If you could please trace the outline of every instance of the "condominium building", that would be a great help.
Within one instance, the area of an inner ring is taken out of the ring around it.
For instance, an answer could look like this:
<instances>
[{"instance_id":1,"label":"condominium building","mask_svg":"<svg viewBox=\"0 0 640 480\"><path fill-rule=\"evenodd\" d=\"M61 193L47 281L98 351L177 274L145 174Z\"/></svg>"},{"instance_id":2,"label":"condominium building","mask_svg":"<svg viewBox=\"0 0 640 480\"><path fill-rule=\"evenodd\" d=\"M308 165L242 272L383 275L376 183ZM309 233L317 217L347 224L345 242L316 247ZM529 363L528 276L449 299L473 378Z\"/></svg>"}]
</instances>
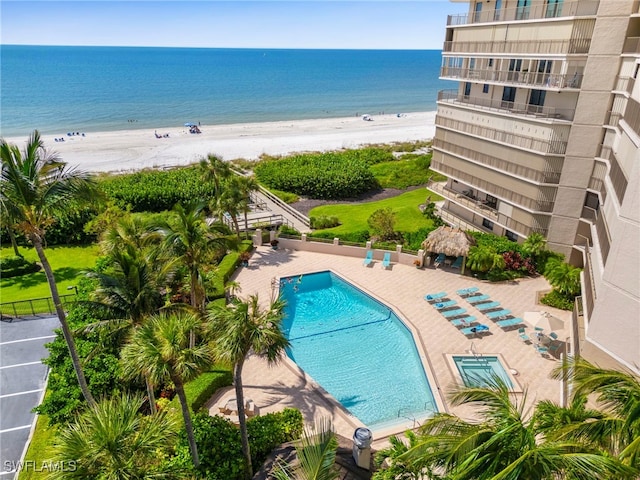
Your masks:
<instances>
[{"instance_id":1,"label":"condominium building","mask_svg":"<svg viewBox=\"0 0 640 480\"><path fill-rule=\"evenodd\" d=\"M457 88L439 93L431 168L449 177L446 183L431 183L430 188L445 198L440 215L451 225L498 234L520 242L533 232L544 234L550 248L564 254L571 263L584 267L582 293L578 310L582 312L583 338L580 348L587 359L590 352L602 352L640 374L640 82L635 82L640 66L640 8L638 0L463 0L469 4L468 14L448 16L442 59L441 79L458 81Z\"/></svg>"}]
</instances>

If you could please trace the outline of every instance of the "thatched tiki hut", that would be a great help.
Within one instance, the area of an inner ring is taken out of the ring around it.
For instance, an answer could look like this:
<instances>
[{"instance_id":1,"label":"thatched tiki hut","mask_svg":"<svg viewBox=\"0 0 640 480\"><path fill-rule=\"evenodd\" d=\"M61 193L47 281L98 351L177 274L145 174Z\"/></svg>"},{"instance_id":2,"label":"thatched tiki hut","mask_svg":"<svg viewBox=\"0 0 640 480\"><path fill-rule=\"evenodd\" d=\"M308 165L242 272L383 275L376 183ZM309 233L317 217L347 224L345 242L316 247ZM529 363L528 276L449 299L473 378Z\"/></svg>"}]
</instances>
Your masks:
<instances>
[{"instance_id":1,"label":"thatched tiki hut","mask_svg":"<svg viewBox=\"0 0 640 480\"><path fill-rule=\"evenodd\" d=\"M439 254L442 253L448 256L463 257L461 273L464 273L465 263L470 247L475 246L476 242L475 238L470 235L466 232L458 228L454 228L445 225L438 228L429 234L427 238L422 243L422 247L425 251Z\"/></svg>"}]
</instances>

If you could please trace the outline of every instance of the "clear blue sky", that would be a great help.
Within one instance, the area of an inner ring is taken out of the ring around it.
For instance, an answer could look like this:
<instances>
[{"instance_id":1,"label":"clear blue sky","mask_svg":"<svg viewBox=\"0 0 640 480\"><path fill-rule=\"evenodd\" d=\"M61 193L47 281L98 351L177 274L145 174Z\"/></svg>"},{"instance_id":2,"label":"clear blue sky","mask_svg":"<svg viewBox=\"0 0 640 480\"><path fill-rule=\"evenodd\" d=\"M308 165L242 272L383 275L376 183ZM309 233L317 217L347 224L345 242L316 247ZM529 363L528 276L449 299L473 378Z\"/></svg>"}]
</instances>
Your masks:
<instances>
[{"instance_id":1,"label":"clear blue sky","mask_svg":"<svg viewBox=\"0 0 640 480\"><path fill-rule=\"evenodd\" d=\"M0 44L122 46L164 46L230 48L341 48L364 49L442 49L447 14L467 12L468 3L453 3L444 0L384 1L271 1L267 0L195 1L55 1L1 0L0 5L1 27Z\"/></svg>"}]
</instances>

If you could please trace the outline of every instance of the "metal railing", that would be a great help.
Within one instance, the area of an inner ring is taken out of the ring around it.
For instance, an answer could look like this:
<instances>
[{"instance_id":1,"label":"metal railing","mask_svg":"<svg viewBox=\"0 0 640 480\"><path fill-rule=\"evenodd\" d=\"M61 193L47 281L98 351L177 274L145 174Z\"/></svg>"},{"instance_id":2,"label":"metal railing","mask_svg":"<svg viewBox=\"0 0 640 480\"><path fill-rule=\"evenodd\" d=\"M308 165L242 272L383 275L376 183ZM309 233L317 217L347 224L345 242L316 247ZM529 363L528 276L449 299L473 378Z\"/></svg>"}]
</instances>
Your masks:
<instances>
[{"instance_id":1,"label":"metal railing","mask_svg":"<svg viewBox=\"0 0 640 480\"><path fill-rule=\"evenodd\" d=\"M547 55L588 54L591 43L591 38L575 38L570 39L527 41L458 41L445 41L443 45L443 55L449 53L506 54L530 54Z\"/></svg>"},{"instance_id":2,"label":"metal railing","mask_svg":"<svg viewBox=\"0 0 640 480\"><path fill-rule=\"evenodd\" d=\"M562 2L555 4L541 4L499 9L489 9L469 15L465 14L448 15L447 22L447 26L453 26L478 23L501 22L569 17L590 16L596 15L599 4L599 0L587 1Z\"/></svg>"},{"instance_id":3,"label":"metal railing","mask_svg":"<svg viewBox=\"0 0 640 480\"><path fill-rule=\"evenodd\" d=\"M462 95L456 90L442 90L438 92L437 102L442 102L472 106L473 108L498 112L514 114L531 119L543 118L544 119L573 120L576 109L571 109L534 105L513 102L496 99L487 99Z\"/></svg>"},{"instance_id":4,"label":"metal railing","mask_svg":"<svg viewBox=\"0 0 640 480\"><path fill-rule=\"evenodd\" d=\"M581 87L583 75L578 73L570 74L564 74L537 72L530 72L507 70L479 69L475 68L441 67L440 76L451 79L462 80L494 82L499 83L522 85L538 87L541 89L556 89L573 88L577 89Z\"/></svg>"},{"instance_id":5,"label":"metal railing","mask_svg":"<svg viewBox=\"0 0 640 480\"><path fill-rule=\"evenodd\" d=\"M616 81L616 84L613 90L616 91L622 91L631 94L635 84L635 78L627 76L619 76Z\"/></svg>"},{"instance_id":6,"label":"metal railing","mask_svg":"<svg viewBox=\"0 0 640 480\"><path fill-rule=\"evenodd\" d=\"M288 215L290 215L295 218L307 227L310 228L310 219L306 216L296 210L266 189L260 186L260 193L264 195L271 201L277 204L281 208L286 211Z\"/></svg>"},{"instance_id":7,"label":"metal railing","mask_svg":"<svg viewBox=\"0 0 640 480\"><path fill-rule=\"evenodd\" d=\"M486 205L480 200L470 198L462 192L454 190L442 183L435 182L430 178L427 187L428 189L463 206L480 214L491 218L496 221L498 217L497 210Z\"/></svg>"},{"instance_id":8,"label":"metal railing","mask_svg":"<svg viewBox=\"0 0 640 480\"><path fill-rule=\"evenodd\" d=\"M15 317L35 316L45 314L51 314L56 313L55 306L51 297L38 298L12 302L5 302L0 305L0 317L5 321L10 320ZM76 294L67 294L65 295L60 295L61 304L66 311L75 300Z\"/></svg>"},{"instance_id":9,"label":"metal railing","mask_svg":"<svg viewBox=\"0 0 640 480\"><path fill-rule=\"evenodd\" d=\"M285 217L281 214L264 214L266 215L257 216L253 215L247 219L247 225L245 225L244 216L239 216L236 218L240 231L251 230L267 226L278 226L285 225L294 229L294 225ZM235 230L235 226L233 222L233 219L230 215L226 214L222 218L224 224L228 226L231 230Z\"/></svg>"}]
</instances>

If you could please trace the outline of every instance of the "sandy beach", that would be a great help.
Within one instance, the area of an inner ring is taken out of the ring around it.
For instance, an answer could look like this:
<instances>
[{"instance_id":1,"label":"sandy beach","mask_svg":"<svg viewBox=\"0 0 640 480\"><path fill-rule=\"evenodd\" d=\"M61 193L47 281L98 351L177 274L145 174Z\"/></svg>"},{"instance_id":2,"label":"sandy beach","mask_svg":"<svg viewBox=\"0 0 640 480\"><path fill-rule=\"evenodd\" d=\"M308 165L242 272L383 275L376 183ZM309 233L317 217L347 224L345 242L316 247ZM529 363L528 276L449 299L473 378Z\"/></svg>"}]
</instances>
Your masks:
<instances>
[{"instance_id":1,"label":"sandy beach","mask_svg":"<svg viewBox=\"0 0 640 480\"><path fill-rule=\"evenodd\" d=\"M70 166L77 166L84 170L98 172L128 171L154 167L164 167L191 164L211 153L218 155L227 160L242 158L251 160L259 158L262 154L279 155L295 152L333 150L343 148L353 148L368 144L402 141L431 140L435 132L435 112L417 112L399 115L395 114L372 115L372 121L365 121L360 117L220 125L200 125L201 134L191 134L185 126L157 130L158 136L168 134L168 137L156 138L154 129L112 131L108 132L87 132L83 135L68 136L66 132L54 135L42 135L46 147L55 150ZM10 143L23 147L27 136L4 139ZM64 142L56 142L55 138L64 138Z\"/></svg>"}]
</instances>

